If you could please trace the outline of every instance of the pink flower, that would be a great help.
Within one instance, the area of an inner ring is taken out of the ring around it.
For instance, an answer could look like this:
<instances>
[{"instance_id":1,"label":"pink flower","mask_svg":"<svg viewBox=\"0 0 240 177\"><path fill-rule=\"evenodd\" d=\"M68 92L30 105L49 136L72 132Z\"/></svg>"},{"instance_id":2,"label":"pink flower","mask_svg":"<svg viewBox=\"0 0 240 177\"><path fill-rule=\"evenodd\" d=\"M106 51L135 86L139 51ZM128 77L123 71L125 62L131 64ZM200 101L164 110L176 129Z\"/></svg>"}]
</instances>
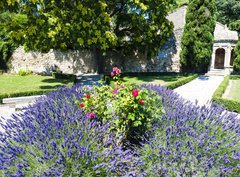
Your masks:
<instances>
[{"instance_id":1,"label":"pink flower","mask_svg":"<svg viewBox=\"0 0 240 177\"><path fill-rule=\"evenodd\" d=\"M115 89L111 92L116 95L118 93L118 89Z\"/></svg>"},{"instance_id":2,"label":"pink flower","mask_svg":"<svg viewBox=\"0 0 240 177\"><path fill-rule=\"evenodd\" d=\"M93 119L95 116L94 112L90 112L87 117L90 119Z\"/></svg>"},{"instance_id":3,"label":"pink flower","mask_svg":"<svg viewBox=\"0 0 240 177\"><path fill-rule=\"evenodd\" d=\"M84 107L84 104L82 103L81 102L79 106L82 108Z\"/></svg>"},{"instance_id":4,"label":"pink flower","mask_svg":"<svg viewBox=\"0 0 240 177\"><path fill-rule=\"evenodd\" d=\"M121 72L121 70L119 68L115 67L113 67L113 73L120 74Z\"/></svg>"},{"instance_id":5,"label":"pink flower","mask_svg":"<svg viewBox=\"0 0 240 177\"><path fill-rule=\"evenodd\" d=\"M144 101L143 100L139 100L139 103L142 105L144 105Z\"/></svg>"},{"instance_id":6,"label":"pink flower","mask_svg":"<svg viewBox=\"0 0 240 177\"><path fill-rule=\"evenodd\" d=\"M86 94L86 98L89 99L90 99L90 94Z\"/></svg>"},{"instance_id":7,"label":"pink flower","mask_svg":"<svg viewBox=\"0 0 240 177\"><path fill-rule=\"evenodd\" d=\"M138 95L138 90L136 89L135 88L132 92L133 97L137 97Z\"/></svg>"},{"instance_id":8,"label":"pink flower","mask_svg":"<svg viewBox=\"0 0 240 177\"><path fill-rule=\"evenodd\" d=\"M114 72L111 72L111 77L114 77L115 73L114 75Z\"/></svg>"}]
</instances>

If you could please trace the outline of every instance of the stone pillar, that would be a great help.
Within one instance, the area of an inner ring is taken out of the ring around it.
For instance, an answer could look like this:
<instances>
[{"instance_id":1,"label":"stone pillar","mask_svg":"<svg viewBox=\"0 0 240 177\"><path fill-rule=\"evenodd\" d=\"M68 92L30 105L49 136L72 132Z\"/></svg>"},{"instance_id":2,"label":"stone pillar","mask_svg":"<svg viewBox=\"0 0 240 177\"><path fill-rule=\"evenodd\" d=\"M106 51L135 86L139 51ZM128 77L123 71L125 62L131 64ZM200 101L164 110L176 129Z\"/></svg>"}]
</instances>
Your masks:
<instances>
[{"instance_id":1,"label":"stone pillar","mask_svg":"<svg viewBox=\"0 0 240 177\"><path fill-rule=\"evenodd\" d=\"M210 70L214 69L215 61L216 53L217 47L214 47L213 50L211 62L210 66Z\"/></svg>"},{"instance_id":2,"label":"stone pillar","mask_svg":"<svg viewBox=\"0 0 240 177\"><path fill-rule=\"evenodd\" d=\"M227 48L225 50L225 56L224 67L230 67L231 51L231 46L227 46Z\"/></svg>"}]
</instances>

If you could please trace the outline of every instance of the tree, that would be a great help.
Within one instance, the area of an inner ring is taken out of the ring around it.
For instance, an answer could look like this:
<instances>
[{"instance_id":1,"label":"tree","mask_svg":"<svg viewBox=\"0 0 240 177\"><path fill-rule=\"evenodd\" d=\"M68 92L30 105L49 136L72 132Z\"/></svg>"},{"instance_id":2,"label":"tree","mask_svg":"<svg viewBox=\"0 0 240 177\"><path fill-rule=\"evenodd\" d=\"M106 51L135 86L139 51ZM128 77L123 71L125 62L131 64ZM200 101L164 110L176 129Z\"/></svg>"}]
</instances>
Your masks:
<instances>
[{"instance_id":1,"label":"tree","mask_svg":"<svg viewBox=\"0 0 240 177\"><path fill-rule=\"evenodd\" d=\"M239 40L236 47L235 47L234 51L236 55L236 57L234 61L233 66L234 70L239 73L240 71L240 40Z\"/></svg>"},{"instance_id":2,"label":"tree","mask_svg":"<svg viewBox=\"0 0 240 177\"><path fill-rule=\"evenodd\" d=\"M215 20L214 16L215 12L215 0L202 1L204 0L192 0L189 4L187 11L186 20L186 24L184 28L184 32L182 37L182 41L181 45L182 49L180 55L180 60L183 71L198 72L206 72L211 59L213 42L214 42L214 35L213 35L215 27Z\"/></svg>"},{"instance_id":3,"label":"tree","mask_svg":"<svg viewBox=\"0 0 240 177\"><path fill-rule=\"evenodd\" d=\"M13 30L10 36L13 41L24 46L26 50L36 50L46 52L51 49L59 49L64 50L71 49L94 48L104 51L111 49L123 49L124 52L130 52L134 51L143 52L147 51L149 57L157 53L160 46L164 44L165 40L171 36L173 28L173 24L166 19L167 14L174 0L165 0L161 1L157 0L103 0L98 1L92 0L54 0L50 1L34 0L3 0L2 5L12 10L19 10L20 6L21 12L27 16L27 23L21 28L17 30Z\"/></svg>"},{"instance_id":4,"label":"tree","mask_svg":"<svg viewBox=\"0 0 240 177\"><path fill-rule=\"evenodd\" d=\"M235 30L240 31L240 27L239 29L240 23L240 5L239 0L216 0L217 13L217 20L222 23L225 24L226 24L231 27L232 30ZM239 25L235 24L238 23Z\"/></svg>"}]
</instances>

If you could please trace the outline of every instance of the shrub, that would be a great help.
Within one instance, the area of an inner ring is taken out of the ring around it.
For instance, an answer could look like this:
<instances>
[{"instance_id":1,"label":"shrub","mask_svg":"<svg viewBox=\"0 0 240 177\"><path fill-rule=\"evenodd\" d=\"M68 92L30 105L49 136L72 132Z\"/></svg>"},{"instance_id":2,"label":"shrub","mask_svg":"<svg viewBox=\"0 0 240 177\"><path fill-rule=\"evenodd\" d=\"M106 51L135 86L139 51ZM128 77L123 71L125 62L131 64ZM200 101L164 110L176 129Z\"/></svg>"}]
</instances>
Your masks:
<instances>
[{"instance_id":1,"label":"shrub","mask_svg":"<svg viewBox=\"0 0 240 177\"><path fill-rule=\"evenodd\" d=\"M123 137L119 139L119 143L126 142L124 141L130 140L131 142L139 140L139 135L143 135L150 128L153 121L157 121L163 112L161 102L161 97L156 94L152 91L144 88L140 88L132 86L117 85L113 88L109 86L102 86L100 87L96 86L91 89L86 89L86 95L78 104L84 111L87 118L92 119L96 118L102 123L107 123L107 122L111 124L110 129L112 131L116 131L118 137L120 136Z\"/></svg>"},{"instance_id":2,"label":"shrub","mask_svg":"<svg viewBox=\"0 0 240 177\"><path fill-rule=\"evenodd\" d=\"M225 76L223 81L221 83L217 89L214 93L212 99L214 101L219 98L221 98L225 91L229 83L230 76Z\"/></svg>"},{"instance_id":3,"label":"shrub","mask_svg":"<svg viewBox=\"0 0 240 177\"><path fill-rule=\"evenodd\" d=\"M196 74L194 74L194 75L186 77L187 78L182 78L172 83L165 84L167 85L165 86L171 89L174 89L183 85L193 80L199 76Z\"/></svg>"},{"instance_id":4,"label":"shrub","mask_svg":"<svg viewBox=\"0 0 240 177\"><path fill-rule=\"evenodd\" d=\"M182 37L181 46L182 49L180 54L180 58L181 68L184 72L206 72L211 59L212 53L212 48L214 41L214 35L213 35L215 27L215 20L214 16L216 8L215 7L215 0L201 1L197 0L193 0L189 2L186 17L186 24L184 27L184 32Z\"/></svg>"},{"instance_id":5,"label":"shrub","mask_svg":"<svg viewBox=\"0 0 240 177\"><path fill-rule=\"evenodd\" d=\"M230 79L232 80L236 80L240 79L240 75L230 75Z\"/></svg>"},{"instance_id":6,"label":"shrub","mask_svg":"<svg viewBox=\"0 0 240 177\"><path fill-rule=\"evenodd\" d=\"M234 51L236 58L235 57L233 65L234 71L239 73L240 71L240 39L239 39L237 44L234 50Z\"/></svg>"},{"instance_id":7,"label":"shrub","mask_svg":"<svg viewBox=\"0 0 240 177\"><path fill-rule=\"evenodd\" d=\"M25 76L33 74L32 73L32 71L31 71L27 69L28 70L19 70L18 73L19 76Z\"/></svg>"},{"instance_id":8,"label":"shrub","mask_svg":"<svg viewBox=\"0 0 240 177\"><path fill-rule=\"evenodd\" d=\"M239 75L229 75L231 76L226 76L218 88L214 93L212 98L213 104L219 105L223 105L228 111L231 111L240 113L240 102L238 101L226 99L222 98L222 96L224 93L229 83L229 79L231 78L232 79L240 79Z\"/></svg>"}]
</instances>

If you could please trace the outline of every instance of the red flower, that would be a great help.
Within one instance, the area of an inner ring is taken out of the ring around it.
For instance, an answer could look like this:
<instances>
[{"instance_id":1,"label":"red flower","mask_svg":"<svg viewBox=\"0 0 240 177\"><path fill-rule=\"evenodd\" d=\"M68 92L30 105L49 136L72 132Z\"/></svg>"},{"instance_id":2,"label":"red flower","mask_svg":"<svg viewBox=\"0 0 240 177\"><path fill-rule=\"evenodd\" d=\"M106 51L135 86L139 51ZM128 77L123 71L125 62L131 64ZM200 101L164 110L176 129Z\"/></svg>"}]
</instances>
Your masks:
<instances>
[{"instance_id":1,"label":"red flower","mask_svg":"<svg viewBox=\"0 0 240 177\"><path fill-rule=\"evenodd\" d=\"M136 89L135 88L132 92L133 97L137 97L138 95L138 90Z\"/></svg>"},{"instance_id":2,"label":"red flower","mask_svg":"<svg viewBox=\"0 0 240 177\"><path fill-rule=\"evenodd\" d=\"M82 108L84 107L84 104L82 103L81 102L79 106Z\"/></svg>"},{"instance_id":3,"label":"red flower","mask_svg":"<svg viewBox=\"0 0 240 177\"><path fill-rule=\"evenodd\" d=\"M89 99L90 99L90 94L86 94L86 98Z\"/></svg>"},{"instance_id":4,"label":"red flower","mask_svg":"<svg viewBox=\"0 0 240 177\"><path fill-rule=\"evenodd\" d=\"M88 115L88 118L93 119L95 116L94 112L90 112Z\"/></svg>"},{"instance_id":5,"label":"red flower","mask_svg":"<svg viewBox=\"0 0 240 177\"><path fill-rule=\"evenodd\" d=\"M139 103L142 105L144 105L144 101L143 100L139 100Z\"/></svg>"}]
</instances>

